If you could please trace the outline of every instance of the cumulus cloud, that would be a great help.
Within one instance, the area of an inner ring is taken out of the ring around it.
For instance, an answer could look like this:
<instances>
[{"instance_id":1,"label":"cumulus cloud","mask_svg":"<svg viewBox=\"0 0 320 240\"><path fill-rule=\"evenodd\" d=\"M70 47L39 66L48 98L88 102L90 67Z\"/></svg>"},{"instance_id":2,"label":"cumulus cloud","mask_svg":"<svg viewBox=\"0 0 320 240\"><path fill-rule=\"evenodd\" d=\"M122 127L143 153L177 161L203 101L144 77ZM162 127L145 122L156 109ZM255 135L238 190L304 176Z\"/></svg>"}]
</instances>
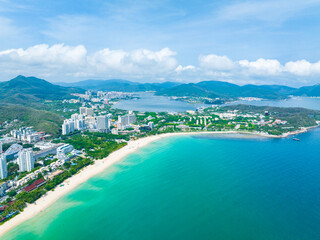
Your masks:
<instances>
[{"instance_id":1,"label":"cumulus cloud","mask_svg":"<svg viewBox=\"0 0 320 240\"><path fill-rule=\"evenodd\" d=\"M241 67L246 69L249 70L249 74L262 75L277 75L281 73L283 69L283 68L278 60L267 59L263 59L261 58L256 61L241 60L238 62Z\"/></svg>"},{"instance_id":2,"label":"cumulus cloud","mask_svg":"<svg viewBox=\"0 0 320 240\"><path fill-rule=\"evenodd\" d=\"M212 54L208 55L200 55L199 58L199 66L207 69L224 70L229 70L233 68L234 68L234 64L232 60L231 60L226 56L220 56Z\"/></svg>"},{"instance_id":3,"label":"cumulus cloud","mask_svg":"<svg viewBox=\"0 0 320 240\"><path fill-rule=\"evenodd\" d=\"M320 74L320 61L319 61L315 63L311 63L305 60L301 60L297 61L294 61L296 62L291 61L285 64L285 70L290 73L295 75L302 76L306 76Z\"/></svg>"},{"instance_id":4,"label":"cumulus cloud","mask_svg":"<svg viewBox=\"0 0 320 240\"><path fill-rule=\"evenodd\" d=\"M188 65L183 67L184 66L180 65L174 70L178 73L181 73L185 71L195 70L196 68L196 67L192 65Z\"/></svg>"},{"instance_id":5,"label":"cumulus cloud","mask_svg":"<svg viewBox=\"0 0 320 240\"><path fill-rule=\"evenodd\" d=\"M120 76L124 74L134 76L149 76L157 74L166 74L175 71L178 65L175 57L176 53L172 51L168 48L164 48L158 51L153 51L145 49L140 49L129 52L122 50L113 50L106 48L89 55L86 49L83 45L73 46L67 46L63 44L57 44L50 46L46 44L40 44L24 49L11 49L0 51L0 69L5 72L10 73L46 76L55 75L53 74L78 77L93 76Z\"/></svg>"},{"instance_id":6,"label":"cumulus cloud","mask_svg":"<svg viewBox=\"0 0 320 240\"><path fill-rule=\"evenodd\" d=\"M154 52L146 49L141 49L130 52L126 52L122 50L116 50L104 49L95 53L94 55L88 57L88 63L91 67L95 68L100 71L105 72L112 71L116 71L129 74L133 74L137 73L141 74L158 73L165 73L169 71L173 71L177 65L177 61L173 56L177 54L168 48L164 48L159 51Z\"/></svg>"},{"instance_id":7,"label":"cumulus cloud","mask_svg":"<svg viewBox=\"0 0 320 240\"><path fill-rule=\"evenodd\" d=\"M87 53L86 48L81 45L74 47L65 46L61 44L50 46L46 44L42 44L40 45L36 45L26 49L25 50L21 48L17 49L11 49L0 52L0 61L4 63L4 61L29 65L50 65L52 64L57 66L64 65L79 65L84 63Z\"/></svg>"}]
</instances>

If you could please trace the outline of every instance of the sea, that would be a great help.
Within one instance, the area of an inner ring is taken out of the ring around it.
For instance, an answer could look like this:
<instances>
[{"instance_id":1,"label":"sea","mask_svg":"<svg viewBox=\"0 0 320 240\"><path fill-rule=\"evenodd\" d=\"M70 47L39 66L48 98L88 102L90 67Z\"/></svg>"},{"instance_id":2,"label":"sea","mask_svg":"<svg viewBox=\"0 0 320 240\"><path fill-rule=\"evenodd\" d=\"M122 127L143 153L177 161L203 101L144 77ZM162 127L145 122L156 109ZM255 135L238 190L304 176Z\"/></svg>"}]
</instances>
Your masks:
<instances>
[{"instance_id":1,"label":"sea","mask_svg":"<svg viewBox=\"0 0 320 240\"><path fill-rule=\"evenodd\" d=\"M28 240L41 239L51 240L72 239L157 240L170 239L251 240L316 240L320 238L320 128L302 134L283 139L275 139L237 134L195 135L167 137L151 143L126 157L103 172L82 184L35 217L18 226L0 238L4 240ZM120 101L117 107L130 110L151 111L182 111L194 109L198 106L148 94L137 100ZM320 98L297 98L289 100L240 102L247 104L320 109ZM293 141L296 136L301 141Z\"/></svg>"},{"instance_id":2,"label":"sea","mask_svg":"<svg viewBox=\"0 0 320 240\"><path fill-rule=\"evenodd\" d=\"M276 139L237 134L195 135L167 137L151 143L126 157L102 173L82 184L35 217L18 226L0 238L4 240L60 240L64 239L157 240L197 239L226 240L315 240L320 238L320 128L298 135L299 141L293 141L294 136L283 139Z\"/></svg>"}]
</instances>

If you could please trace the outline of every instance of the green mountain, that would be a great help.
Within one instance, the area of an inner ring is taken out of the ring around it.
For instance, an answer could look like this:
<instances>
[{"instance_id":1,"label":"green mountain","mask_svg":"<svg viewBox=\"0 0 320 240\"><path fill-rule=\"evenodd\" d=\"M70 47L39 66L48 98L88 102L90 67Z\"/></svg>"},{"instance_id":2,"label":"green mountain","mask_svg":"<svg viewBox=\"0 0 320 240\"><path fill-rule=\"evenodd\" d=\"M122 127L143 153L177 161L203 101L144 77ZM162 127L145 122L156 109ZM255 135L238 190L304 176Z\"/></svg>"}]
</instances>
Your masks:
<instances>
[{"instance_id":1,"label":"green mountain","mask_svg":"<svg viewBox=\"0 0 320 240\"><path fill-rule=\"evenodd\" d=\"M302 87L296 90L294 94L294 95L303 96L320 96L320 84L319 84L312 86L308 86Z\"/></svg>"},{"instance_id":2,"label":"green mountain","mask_svg":"<svg viewBox=\"0 0 320 240\"><path fill-rule=\"evenodd\" d=\"M47 133L51 134L55 136L59 133L61 124L63 123L63 117L55 113L43 110L39 110L29 107L27 107L20 105L7 104L9 105L0 105L0 122L8 121L12 121L16 119L20 121L16 122L14 127L29 126L33 126L35 130L39 131L43 131Z\"/></svg>"},{"instance_id":3,"label":"green mountain","mask_svg":"<svg viewBox=\"0 0 320 240\"><path fill-rule=\"evenodd\" d=\"M54 100L66 98L70 98L70 93L77 93L84 92L84 90L78 88L74 88L66 87L55 85L44 80L34 77L27 77L19 75L15 78L4 82L0 82L0 99L2 103L7 103L24 104L30 102L38 102L42 100Z\"/></svg>"},{"instance_id":4,"label":"green mountain","mask_svg":"<svg viewBox=\"0 0 320 240\"><path fill-rule=\"evenodd\" d=\"M238 85L225 82L215 81L204 81L194 84L184 84L171 88L161 90L157 92L158 95L177 96L192 96L209 97L213 98L217 97L224 98L250 97L255 97L272 99L276 99L281 98L286 96L278 91L277 87L252 85L238 86ZM289 87L282 86L284 89Z\"/></svg>"},{"instance_id":5,"label":"green mountain","mask_svg":"<svg viewBox=\"0 0 320 240\"><path fill-rule=\"evenodd\" d=\"M203 81L203 82L188 84L183 84L170 88L168 88L157 91L158 95L174 96L207 97L216 98L214 97L227 98L250 97L254 97L268 99L278 99L285 98L291 95L298 96L320 96L320 84L317 85L298 88L294 88L286 86L276 85L247 85L241 86L234 84L225 82L217 81Z\"/></svg>"}]
</instances>

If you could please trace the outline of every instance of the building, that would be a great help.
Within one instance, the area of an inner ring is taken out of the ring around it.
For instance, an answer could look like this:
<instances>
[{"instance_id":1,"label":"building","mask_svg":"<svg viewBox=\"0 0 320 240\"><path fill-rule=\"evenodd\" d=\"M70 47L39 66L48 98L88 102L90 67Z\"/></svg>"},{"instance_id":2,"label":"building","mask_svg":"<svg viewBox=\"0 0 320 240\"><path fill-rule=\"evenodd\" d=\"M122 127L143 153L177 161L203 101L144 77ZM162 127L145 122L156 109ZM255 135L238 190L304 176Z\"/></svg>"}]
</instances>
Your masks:
<instances>
[{"instance_id":1,"label":"building","mask_svg":"<svg viewBox=\"0 0 320 240\"><path fill-rule=\"evenodd\" d=\"M110 127L109 124L109 118L106 116L98 116L97 119L97 129L100 131L106 132Z\"/></svg>"},{"instance_id":2,"label":"building","mask_svg":"<svg viewBox=\"0 0 320 240\"><path fill-rule=\"evenodd\" d=\"M81 107L80 106L79 111L81 115L86 115L87 113L87 108L85 107Z\"/></svg>"},{"instance_id":3,"label":"building","mask_svg":"<svg viewBox=\"0 0 320 240\"><path fill-rule=\"evenodd\" d=\"M11 160L17 157L19 152L24 148L21 145L17 144L12 144L6 151L4 154L5 155L7 160Z\"/></svg>"},{"instance_id":4,"label":"building","mask_svg":"<svg viewBox=\"0 0 320 240\"><path fill-rule=\"evenodd\" d=\"M118 129L123 130L125 129L132 124L136 122L136 117L134 113L130 112L128 112L130 113L123 116L118 116L118 125L117 123Z\"/></svg>"},{"instance_id":5,"label":"building","mask_svg":"<svg viewBox=\"0 0 320 240\"><path fill-rule=\"evenodd\" d=\"M24 188L24 191L29 192L35 189L36 189L41 186L45 184L47 182L42 178L35 181L35 182L31 184Z\"/></svg>"},{"instance_id":6,"label":"building","mask_svg":"<svg viewBox=\"0 0 320 240\"><path fill-rule=\"evenodd\" d=\"M150 128L151 129L155 128L154 127L154 123L153 122L149 122L148 125Z\"/></svg>"},{"instance_id":7,"label":"building","mask_svg":"<svg viewBox=\"0 0 320 240\"><path fill-rule=\"evenodd\" d=\"M19 171L22 172L26 171L29 172L34 168L34 161L33 150L31 149L24 149L20 151L18 155L18 160L17 160L19 167Z\"/></svg>"},{"instance_id":8,"label":"building","mask_svg":"<svg viewBox=\"0 0 320 240\"><path fill-rule=\"evenodd\" d=\"M4 179L7 178L8 174L7 169L7 165L6 156L4 154L0 153L0 179Z\"/></svg>"},{"instance_id":9,"label":"building","mask_svg":"<svg viewBox=\"0 0 320 240\"><path fill-rule=\"evenodd\" d=\"M89 116L93 116L94 114L93 108L87 108L86 115Z\"/></svg>"},{"instance_id":10,"label":"building","mask_svg":"<svg viewBox=\"0 0 320 240\"><path fill-rule=\"evenodd\" d=\"M64 159L66 158L66 154L71 152L74 149L72 145L69 144L65 144L57 148L57 158L60 159Z\"/></svg>"}]
</instances>

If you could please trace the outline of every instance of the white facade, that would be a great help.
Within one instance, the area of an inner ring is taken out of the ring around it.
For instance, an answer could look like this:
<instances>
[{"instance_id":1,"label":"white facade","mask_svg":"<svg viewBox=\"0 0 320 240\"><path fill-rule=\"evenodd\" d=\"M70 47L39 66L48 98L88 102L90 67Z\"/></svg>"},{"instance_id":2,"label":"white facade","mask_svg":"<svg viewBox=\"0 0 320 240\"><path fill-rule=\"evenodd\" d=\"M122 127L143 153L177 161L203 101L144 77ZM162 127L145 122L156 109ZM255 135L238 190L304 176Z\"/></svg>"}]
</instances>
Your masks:
<instances>
[{"instance_id":1,"label":"white facade","mask_svg":"<svg viewBox=\"0 0 320 240\"><path fill-rule=\"evenodd\" d=\"M74 149L72 145L68 144L64 144L64 145L57 148L57 155L58 159L62 159L66 158L66 154L70 152Z\"/></svg>"},{"instance_id":2,"label":"white facade","mask_svg":"<svg viewBox=\"0 0 320 240\"><path fill-rule=\"evenodd\" d=\"M20 151L18 155L18 160L17 160L19 167L19 171L22 172L26 171L30 172L34 167L34 161L33 150L31 149L24 149Z\"/></svg>"},{"instance_id":3,"label":"white facade","mask_svg":"<svg viewBox=\"0 0 320 240\"><path fill-rule=\"evenodd\" d=\"M6 157L5 155L0 153L0 179L2 179L6 178L8 174L7 171L7 164Z\"/></svg>"},{"instance_id":4,"label":"white facade","mask_svg":"<svg viewBox=\"0 0 320 240\"><path fill-rule=\"evenodd\" d=\"M97 119L97 128L98 130L102 130L104 131L109 129L109 118L106 116L98 116Z\"/></svg>"},{"instance_id":5,"label":"white facade","mask_svg":"<svg viewBox=\"0 0 320 240\"><path fill-rule=\"evenodd\" d=\"M149 122L148 125L152 130L154 127L154 123L153 122Z\"/></svg>"},{"instance_id":6,"label":"white facade","mask_svg":"<svg viewBox=\"0 0 320 240\"><path fill-rule=\"evenodd\" d=\"M136 122L136 117L134 113L129 113L129 114L122 116L118 116L118 129L123 130L130 125Z\"/></svg>"}]
</instances>

